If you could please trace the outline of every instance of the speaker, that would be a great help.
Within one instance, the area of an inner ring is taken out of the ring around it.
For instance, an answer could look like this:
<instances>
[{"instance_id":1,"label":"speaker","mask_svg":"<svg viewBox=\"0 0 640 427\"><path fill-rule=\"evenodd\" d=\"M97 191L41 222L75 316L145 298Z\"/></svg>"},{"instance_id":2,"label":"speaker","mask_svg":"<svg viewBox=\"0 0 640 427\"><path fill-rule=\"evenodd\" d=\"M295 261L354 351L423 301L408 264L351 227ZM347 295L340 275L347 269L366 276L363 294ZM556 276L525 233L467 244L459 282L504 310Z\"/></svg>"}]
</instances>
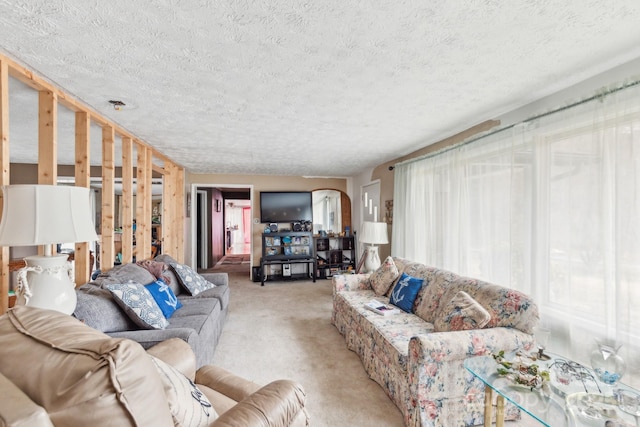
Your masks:
<instances>
[{"instance_id":1,"label":"speaker","mask_svg":"<svg viewBox=\"0 0 640 427\"><path fill-rule=\"evenodd\" d=\"M302 223L298 222L294 222L293 225L293 231L297 232L299 231L303 231L303 227Z\"/></svg>"},{"instance_id":2,"label":"speaker","mask_svg":"<svg viewBox=\"0 0 640 427\"><path fill-rule=\"evenodd\" d=\"M283 264L282 267L282 273L284 277L291 277L291 265L289 264Z\"/></svg>"},{"instance_id":3,"label":"speaker","mask_svg":"<svg viewBox=\"0 0 640 427\"><path fill-rule=\"evenodd\" d=\"M276 223L271 223L269 226L270 230L273 232L277 232L278 230L278 224Z\"/></svg>"}]
</instances>

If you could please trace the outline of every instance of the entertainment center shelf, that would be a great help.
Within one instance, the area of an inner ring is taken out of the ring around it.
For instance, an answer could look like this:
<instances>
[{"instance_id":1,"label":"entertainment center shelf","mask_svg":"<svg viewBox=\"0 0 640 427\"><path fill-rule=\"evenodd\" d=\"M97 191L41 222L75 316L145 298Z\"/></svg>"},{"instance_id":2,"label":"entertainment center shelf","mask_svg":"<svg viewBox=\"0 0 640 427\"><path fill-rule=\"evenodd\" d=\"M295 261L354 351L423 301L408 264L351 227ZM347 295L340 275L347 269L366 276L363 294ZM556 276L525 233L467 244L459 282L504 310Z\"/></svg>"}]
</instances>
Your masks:
<instances>
[{"instance_id":1,"label":"entertainment center shelf","mask_svg":"<svg viewBox=\"0 0 640 427\"><path fill-rule=\"evenodd\" d=\"M303 231L277 231L277 232L262 233L262 256L260 262L260 267L261 285L264 286L265 280L285 280L308 279L310 276L315 283L316 277L316 261L313 236L311 232ZM305 264L305 273L298 273L292 271L294 266L301 264Z\"/></svg>"},{"instance_id":2,"label":"entertainment center shelf","mask_svg":"<svg viewBox=\"0 0 640 427\"><path fill-rule=\"evenodd\" d=\"M354 236L342 236L336 235L320 236L316 235L314 238L314 244L317 257L317 276L320 278L329 278L338 273L344 271L351 270L355 272L356 266L356 245Z\"/></svg>"}]
</instances>

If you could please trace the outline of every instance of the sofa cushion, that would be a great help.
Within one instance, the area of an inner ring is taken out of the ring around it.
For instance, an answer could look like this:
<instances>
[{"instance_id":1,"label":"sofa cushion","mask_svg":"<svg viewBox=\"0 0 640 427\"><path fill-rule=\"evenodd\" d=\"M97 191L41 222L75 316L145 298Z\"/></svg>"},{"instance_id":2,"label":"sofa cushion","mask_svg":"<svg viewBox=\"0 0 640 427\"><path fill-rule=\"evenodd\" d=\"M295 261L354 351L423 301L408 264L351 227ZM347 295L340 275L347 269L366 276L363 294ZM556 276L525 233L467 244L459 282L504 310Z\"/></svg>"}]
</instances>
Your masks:
<instances>
[{"instance_id":1,"label":"sofa cushion","mask_svg":"<svg viewBox=\"0 0 640 427\"><path fill-rule=\"evenodd\" d=\"M145 426L172 427L173 423L160 378L155 367L142 347L133 341L112 338L83 324L75 318L55 311L26 306L17 306L0 318L0 372L15 384L37 404L45 408L55 426L92 426L105 425L105 420L109 420L109 425L122 427Z\"/></svg>"},{"instance_id":2,"label":"sofa cushion","mask_svg":"<svg viewBox=\"0 0 640 427\"><path fill-rule=\"evenodd\" d=\"M103 272L95 279L91 282L103 288L109 284L118 284L127 283L128 281L132 281L144 284L152 282L156 279L149 271L134 263L128 263L126 264L118 265L107 271Z\"/></svg>"},{"instance_id":3,"label":"sofa cushion","mask_svg":"<svg viewBox=\"0 0 640 427\"><path fill-rule=\"evenodd\" d=\"M437 332L458 331L462 330L481 329L488 323L491 317L488 311L481 305L464 291L459 291L442 308L434 323L436 333Z\"/></svg>"},{"instance_id":4,"label":"sofa cushion","mask_svg":"<svg viewBox=\"0 0 640 427\"><path fill-rule=\"evenodd\" d=\"M413 277L403 273L392 291L390 299L390 303L409 313L413 312L413 305L416 298L424 283L424 280Z\"/></svg>"},{"instance_id":5,"label":"sofa cushion","mask_svg":"<svg viewBox=\"0 0 640 427\"><path fill-rule=\"evenodd\" d=\"M207 398L198 388L195 384L174 367L155 357L149 356L156 366L162 382L174 423L175 427L206 427L217 418L217 413Z\"/></svg>"},{"instance_id":6,"label":"sofa cushion","mask_svg":"<svg viewBox=\"0 0 640 427\"><path fill-rule=\"evenodd\" d=\"M135 324L146 329L164 329L169 325L161 310L148 290L141 284L134 282L129 282L122 284L114 284L106 285L107 289L111 292L115 300Z\"/></svg>"},{"instance_id":7,"label":"sofa cushion","mask_svg":"<svg viewBox=\"0 0 640 427\"><path fill-rule=\"evenodd\" d=\"M77 304L73 316L87 325L99 331L107 333L137 329L138 327L123 311L113 298L110 291L91 284L86 284L76 290L77 300Z\"/></svg>"},{"instance_id":8,"label":"sofa cushion","mask_svg":"<svg viewBox=\"0 0 640 427\"><path fill-rule=\"evenodd\" d=\"M380 267L369 276L369 284L378 296L385 295L396 279L399 275L399 272L394 262L392 257L387 257Z\"/></svg>"},{"instance_id":9,"label":"sofa cushion","mask_svg":"<svg viewBox=\"0 0 640 427\"><path fill-rule=\"evenodd\" d=\"M214 288L216 286L209 282L187 265L174 262L169 264L173 269L182 285L186 288L191 295L194 296L208 289Z\"/></svg>"},{"instance_id":10,"label":"sofa cushion","mask_svg":"<svg viewBox=\"0 0 640 427\"><path fill-rule=\"evenodd\" d=\"M177 309L183 306L171 289L163 279L159 279L149 284L145 285L145 287L150 293L161 310L165 318L169 319Z\"/></svg>"}]
</instances>

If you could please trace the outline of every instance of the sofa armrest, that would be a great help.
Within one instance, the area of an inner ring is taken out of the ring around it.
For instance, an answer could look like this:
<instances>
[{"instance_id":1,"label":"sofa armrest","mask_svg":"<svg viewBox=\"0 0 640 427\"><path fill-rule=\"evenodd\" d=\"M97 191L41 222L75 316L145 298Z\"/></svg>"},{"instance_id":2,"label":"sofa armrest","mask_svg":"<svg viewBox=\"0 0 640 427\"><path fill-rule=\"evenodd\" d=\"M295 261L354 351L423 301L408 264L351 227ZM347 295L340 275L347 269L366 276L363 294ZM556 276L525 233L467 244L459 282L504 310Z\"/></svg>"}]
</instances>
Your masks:
<instances>
[{"instance_id":1,"label":"sofa armrest","mask_svg":"<svg viewBox=\"0 0 640 427\"><path fill-rule=\"evenodd\" d=\"M507 352L523 349L527 350L533 347L533 336L516 329L498 327L478 330L444 332L428 334L412 337L409 343L409 361L407 366L410 380L410 392L415 396L417 401L428 401L435 402L439 400L465 396L469 393L481 393L483 389L482 383L463 367L464 360L470 357L485 355L502 350Z\"/></svg>"},{"instance_id":2,"label":"sofa armrest","mask_svg":"<svg viewBox=\"0 0 640 427\"><path fill-rule=\"evenodd\" d=\"M365 274L354 274L336 275L332 276L333 293L334 295L338 292L360 290L364 290L371 289L368 279L370 275L369 273Z\"/></svg>"},{"instance_id":3,"label":"sofa armrest","mask_svg":"<svg viewBox=\"0 0 640 427\"><path fill-rule=\"evenodd\" d=\"M463 331L456 331L432 333L412 337L409 343L409 353L410 363L420 365L438 363L457 360L463 360L469 357L485 355L502 350L508 352L520 349L531 350L534 345L534 336L512 328L497 327L493 328Z\"/></svg>"},{"instance_id":4,"label":"sofa armrest","mask_svg":"<svg viewBox=\"0 0 640 427\"><path fill-rule=\"evenodd\" d=\"M196 365L196 360L195 355L189 344L178 338L172 338L159 343L151 347L147 350L147 353L159 359L175 368L192 381L195 379Z\"/></svg>"},{"instance_id":5,"label":"sofa armrest","mask_svg":"<svg viewBox=\"0 0 640 427\"><path fill-rule=\"evenodd\" d=\"M220 416L217 420L212 423L210 427L274 427L289 426L297 417L300 412L304 410L306 395L301 385L289 380L277 380L263 387L243 400Z\"/></svg>"},{"instance_id":6,"label":"sofa armrest","mask_svg":"<svg viewBox=\"0 0 640 427\"><path fill-rule=\"evenodd\" d=\"M13 383L7 378L0 374L0 425L8 427L54 427L45 409L35 403Z\"/></svg>"},{"instance_id":7,"label":"sofa armrest","mask_svg":"<svg viewBox=\"0 0 640 427\"><path fill-rule=\"evenodd\" d=\"M196 384L202 384L238 402L260 389L260 385L238 376L220 367L212 365L206 365L196 371L195 380Z\"/></svg>"},{"instance_id":8,"label":"sofa armrest","mask_svg":"<svg viewBox=\"0 0 640 427\"><path fill-rule=\"evenodd\" d=\"M206 279L208 281L216 285L228 285L229 282L228 277L228 273L225 273L219 272L217 273L201 273L200 275Z\"/></svg>"}]
</instances>

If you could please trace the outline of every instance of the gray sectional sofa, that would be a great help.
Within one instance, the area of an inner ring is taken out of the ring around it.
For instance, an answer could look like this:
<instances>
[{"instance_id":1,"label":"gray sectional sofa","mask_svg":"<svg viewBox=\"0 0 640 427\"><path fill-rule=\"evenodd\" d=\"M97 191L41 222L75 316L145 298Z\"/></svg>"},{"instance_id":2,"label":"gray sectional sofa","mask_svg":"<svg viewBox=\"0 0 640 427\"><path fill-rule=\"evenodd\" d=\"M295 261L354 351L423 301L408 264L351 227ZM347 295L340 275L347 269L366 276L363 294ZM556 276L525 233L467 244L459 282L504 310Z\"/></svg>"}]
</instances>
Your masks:
<instances>
[{"instance_id":1,"label":"gray sectional sofa","mask_svg":"<svg viewBox=\"0 0 640 427\"><path fill-rule=\"evenodd\" d=\"M156 265L156 276L149 270L135 263L119 265L108 271L101 274L90 282L76 289L78 299L77 306L73 315L86 324L113 337L128 338L138 342L146 349L156 344L171 338L180 338L190 345L196 356L197 368L211 363L220 336L227 317L230 293L228 283L228 275L224 273L207 273L199 276L216 286L192 296L182 283L174 268L169 265L177 262L168 255L160 255L154 260L166 264L161 275L182 305L168 320L168 326L163 329L145 329L135 323L115 301L107 285L126 283L130 281L145 285L156 280L160 274Z\"/></svg>"}]
</instances>

